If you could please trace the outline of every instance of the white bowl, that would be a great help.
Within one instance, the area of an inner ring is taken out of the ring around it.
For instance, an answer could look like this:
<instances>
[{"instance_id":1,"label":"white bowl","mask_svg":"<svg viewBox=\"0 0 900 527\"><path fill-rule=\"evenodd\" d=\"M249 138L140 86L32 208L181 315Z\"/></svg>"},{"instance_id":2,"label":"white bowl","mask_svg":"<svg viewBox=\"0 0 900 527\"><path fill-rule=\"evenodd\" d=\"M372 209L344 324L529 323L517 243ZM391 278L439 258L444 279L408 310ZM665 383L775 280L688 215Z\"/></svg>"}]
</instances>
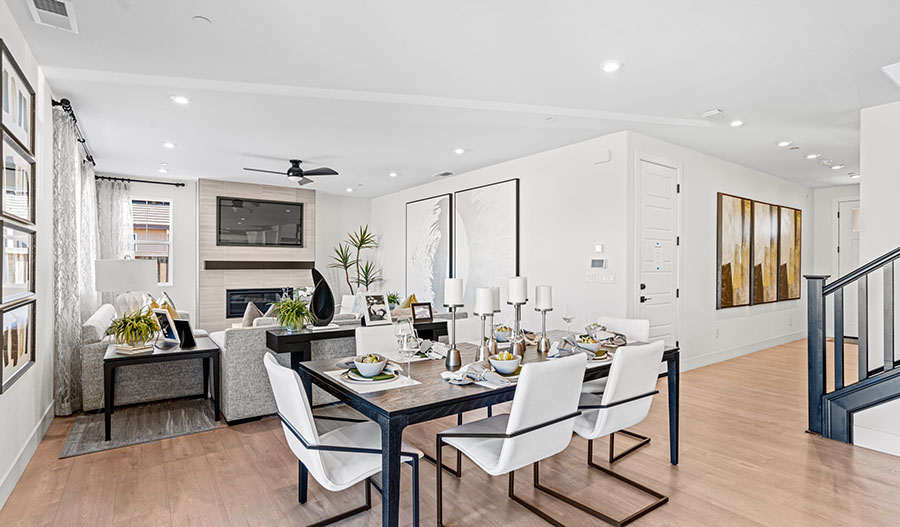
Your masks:
<instances>
[{"instance_id":1,"label":"white bowl","mask_svg":"<svg viewBox=\"0 0 900 527\"><path fill-rule=\"evenodd\" d=\"M507 342L513 331L504 331L494 330L494 338L499 342Z\"/></svg>"},{"instance_id":2,"label":"white bowl","mask_svg":"<svg viewBox=\"0 0 900 527\"><path fill-rule=\"evenodd\" d=\"M514 359L504 360L495 359L496 355L491 355L489 358L490 363L497 372L504 375L512 375L518 368L520 363L521 357L513 353Z\"/></svg>"},{"instance_id":3,"label":"white bowl","mask_svg":"<svg viewBox=\"0 0 900 527\"><path fill-rule=\"evenodd\" d=\"M357 371L364 377L370 378L379 375L383 370L387 363L387 359L385 357L375 354L381 359L377 362L366 363L368 362L362 362L363 356L355 357L354 361Z\"/></svg>"},{"instance_id":4,"label":"white bowl","mask_svg":"<svg viewBox=\"0 0 900 527\"><path fill-rule=\"evenodd\" d=\"M600 349L601 345L600 343L584 343L578 342L578 338L583 335L578 335L575 340L578 347L596 353Z\"/></svg>"}]
</instances>

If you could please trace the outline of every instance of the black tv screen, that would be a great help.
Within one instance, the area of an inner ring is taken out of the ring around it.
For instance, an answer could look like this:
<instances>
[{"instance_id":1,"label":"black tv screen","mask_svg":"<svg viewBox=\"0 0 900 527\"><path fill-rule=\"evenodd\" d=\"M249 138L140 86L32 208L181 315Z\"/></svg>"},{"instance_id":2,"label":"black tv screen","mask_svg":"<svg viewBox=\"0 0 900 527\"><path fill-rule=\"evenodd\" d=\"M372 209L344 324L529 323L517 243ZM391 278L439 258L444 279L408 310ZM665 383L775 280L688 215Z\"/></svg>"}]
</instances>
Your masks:
<instances>
[{"instance_id":1,"label":"black tv screen","mask_svg":"<svg viewBox=\"0 0 900 527\"><path fill-rule=\"evenodd\" d=\"M217 245L226 246L280 246L303 247L303 204L299 203L224 197L217 197Z\"/></svg>"}]
</instances>

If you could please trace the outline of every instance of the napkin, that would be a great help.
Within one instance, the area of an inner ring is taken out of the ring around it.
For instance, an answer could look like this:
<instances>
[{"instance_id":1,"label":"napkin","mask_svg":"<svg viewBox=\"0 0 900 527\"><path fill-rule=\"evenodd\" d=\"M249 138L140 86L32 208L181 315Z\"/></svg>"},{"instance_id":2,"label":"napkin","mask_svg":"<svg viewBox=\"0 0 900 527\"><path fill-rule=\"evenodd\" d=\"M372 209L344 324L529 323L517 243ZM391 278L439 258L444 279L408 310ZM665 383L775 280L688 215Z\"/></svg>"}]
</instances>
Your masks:
<instances>
[{"instance_id":1,"label":"napkin","mask_svg":"<svg viewBox=\"0 0 900 527\"><path fill-rule=\"evenodd\" d=\"M449 350L449 346L445 344L438 342L432 344L431 350L436 353L442 357L446 357L447 353Z\"/></svg>"},{"instance_id":2,"label":"napkin","mask_svg":"<svg viewBox=\"0 0 900 527\"><path fill-rule=\"evenodd\" d=\"M445 380L450 380L461 381L465 379L469 379L474 382L485 382L499 386L506 386L512 384L509 380L493 371L480 362L466 364L455 372L442 372L441 375Z\"/></svg>"},{"instance_id":3,"label":"napkin","mask_svg":"<svg viewBox=\"0 0 900 527\"><path fill-rule=\"evenodd\" d=\"M554 341L551 345L551 349L547 356L553 358L566 357L582 351L570 337L566 337L560 341Z\"/></svg>"}]
</instances>

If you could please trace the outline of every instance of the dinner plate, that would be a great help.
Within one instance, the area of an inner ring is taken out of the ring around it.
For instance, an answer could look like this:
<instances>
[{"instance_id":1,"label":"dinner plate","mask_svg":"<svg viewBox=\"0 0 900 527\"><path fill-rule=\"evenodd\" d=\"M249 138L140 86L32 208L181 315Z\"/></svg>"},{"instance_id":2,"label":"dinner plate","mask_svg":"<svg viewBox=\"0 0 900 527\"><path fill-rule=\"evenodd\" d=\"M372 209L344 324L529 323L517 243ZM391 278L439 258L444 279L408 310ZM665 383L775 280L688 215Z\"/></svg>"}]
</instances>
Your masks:
<instances>
[{"instance_id":1,"label":"dinner plate","mask_svg":"<svg viewBox=\"0 0 900 527\"><path fill-rule=\"evenodd\" d=\"M391 373L391 378L387 379L379 380L375 380L357 375L348 370L341 374L342 380L352 383L363 384L377 384L390 382L397 379L398 375L395 373Z\"/></svg>"}]
</instances>

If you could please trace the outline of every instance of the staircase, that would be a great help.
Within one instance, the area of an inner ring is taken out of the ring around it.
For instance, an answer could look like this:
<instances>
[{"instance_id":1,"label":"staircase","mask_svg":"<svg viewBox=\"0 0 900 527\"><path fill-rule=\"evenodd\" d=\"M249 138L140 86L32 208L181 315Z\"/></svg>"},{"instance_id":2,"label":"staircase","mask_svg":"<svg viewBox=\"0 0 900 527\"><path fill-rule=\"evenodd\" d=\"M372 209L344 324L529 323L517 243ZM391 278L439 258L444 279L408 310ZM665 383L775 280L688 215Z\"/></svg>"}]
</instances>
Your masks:
<instances>
[{"instance_id":1,"label":"staircase","mask_svg":"<svg viewBox=\"0 0 900 527\"><path fill-rule=\"evenodd\" d=\"M827 275L806 275L808 300L808 403L809 431L841 442L852 443L853 417L855 413L900 397L900 364L894 351L894 262L900 258L900 247L826 285ZM884 343L884 366L870 370L868 362L870 314L868 308L869 277L879 272L883 275L884 304L879 313L883 319L883 335L873 335L874 338L882 338ZM845 385L844 347L845 343L844 326L844 292L852 287L858 289L858 381ZM830 295L834 298L834 349L833 368L829 369L826 363L826 298ZM833 391L827 392L828 374L833 376Z\"/></svg>"}]
</instances>

